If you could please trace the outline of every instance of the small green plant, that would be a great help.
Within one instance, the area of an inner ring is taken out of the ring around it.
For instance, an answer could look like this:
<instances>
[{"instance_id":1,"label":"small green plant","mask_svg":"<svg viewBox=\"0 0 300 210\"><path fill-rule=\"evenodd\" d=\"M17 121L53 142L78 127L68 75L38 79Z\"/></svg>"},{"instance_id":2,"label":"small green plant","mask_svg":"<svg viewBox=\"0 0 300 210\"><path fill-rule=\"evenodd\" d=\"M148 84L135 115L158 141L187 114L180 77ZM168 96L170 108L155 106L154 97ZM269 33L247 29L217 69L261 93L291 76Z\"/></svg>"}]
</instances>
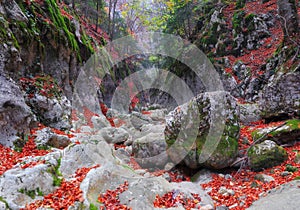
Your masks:
<instances>
[{"instance_id":1,"label":"small green plant","mask_svg":"<svg viewBox=\"0 0 300 210\"><path fill-rule=\"evenodd\" d=\"M245 2L247 1L244 0L237 0L235 7L236 9L240 9L244 7L245 6Z\"/></svg>"},{"instance_id":2,"label":"small green plant","mask_svg":"<svg viewBox=\"0 0 300 210\"><path fill-rule=\"evenodd\" d=\"M61 158L57 160L57 165L54 167L50 168L46 171L48 171L48 173L52 174L53 180L53 186L61 186L61 184L63 180L61 172L59 170L61 163Z\"/></svg>"},{"instance_id":3,"label":"small green plant","mask_svg":"<svg viewBox=\"0 0 300 210\"><path fill-rule=\"evenodd\" d=\"M49 150L52 148L50 146L46 145L37 145L37 149L40 150Z\"/></svg>"},{"instance_id":4,"label":"small green plant","mask_svg":"<svg viewBox=\"0 0 300 210\"><path fill-rule=\"evenodd\" d=\"M6 200L1 196L0 197L0 202L4 203L6 207L6 209L10 209L8 204Z\"/></svg>"},{"instance_id":5,"label":"small green plant","mask_svg":"<svg viewBox=\"0 0 300 210\"><path fill-rule=\"evenodd\" d=\"M27 194L26 195L33 199L36 197L34 196L43 196L43 192L38 188L35 190L29 190L22 188L17 191L23 194Z\"/></svg>"},{"instance_id":6,"label":"small green plant","mask_svg":"<svg viewBox=\"0 0 300 210\"><path fill-rule=\"evenodd\" d=\"M90 210L98 210L97 206L95 204L91 203L89 209Z\"/></svg>"},{"instance_id":7,"label":"small green plant","mask_svg":"<svg viewBox=\"0 0 300 210\"><path fill-rule=\"evenodd\" d=\"M286 168L285 170L290 172L294 172L298 171L298 168L293 166L289 164L288 165L287 163Z\"/></svg>"},{"instance_id":8,"label":"small green plant","mask_svg":"<svg viewBox=\"0 0 300 210\"><path fill-rule=\"evenodd\" d=\"M232 21L233 27L237 34L238 33L242 31L242 22L245 15L245 11L241 10L242 11L235 11L233 15Z\"/></svg>"},{"instance_id":9,"label":"small green plant","mask_svg":"<svg viewBox=\"0 0 300 210\"><path fill-rule=\"evenodd\" d=\"M296 180L300 180L300 176L297 176L293 179Z\"/></svg>"}]
</instances>

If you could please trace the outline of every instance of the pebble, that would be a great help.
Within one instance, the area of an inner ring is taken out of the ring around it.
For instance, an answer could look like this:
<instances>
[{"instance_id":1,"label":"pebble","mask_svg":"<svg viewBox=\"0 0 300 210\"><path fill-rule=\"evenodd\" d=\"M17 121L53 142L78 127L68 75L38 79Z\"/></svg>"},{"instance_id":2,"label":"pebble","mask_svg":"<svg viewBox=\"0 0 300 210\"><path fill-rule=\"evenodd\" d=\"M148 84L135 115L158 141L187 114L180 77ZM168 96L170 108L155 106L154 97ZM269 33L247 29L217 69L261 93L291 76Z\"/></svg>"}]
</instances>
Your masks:
<instances>
[{"instance_id":1,"label":"pebble","mask_svg":"<svg viewBox=\"0 0 300 210\"><path fill-rule=\"evenodd\" d=\"M282 178L283 177L290 175L290 172L286 171L283 171L281 174Z\"/></svg>"},{"instance_id":2,"label":"pebble","mask_svg":"<svg viewBox=\"0 0 300 210\"><path fill-rule=\"evenodd\" d=\"M161 176L164 178L169 182L171 182L171 178L169 174L170 173L165 173Z\"/></svg>"},{"instance_id":3,"label":"pebble","mask_svg":"<svg viewBox=\"0 0 300 210\"><path fill-rule=\"evenodd\" d=\"M208 204L199 208L201 209L199 210L213 210L214 208L212 205Z\"/></svg>"}]
</instances>

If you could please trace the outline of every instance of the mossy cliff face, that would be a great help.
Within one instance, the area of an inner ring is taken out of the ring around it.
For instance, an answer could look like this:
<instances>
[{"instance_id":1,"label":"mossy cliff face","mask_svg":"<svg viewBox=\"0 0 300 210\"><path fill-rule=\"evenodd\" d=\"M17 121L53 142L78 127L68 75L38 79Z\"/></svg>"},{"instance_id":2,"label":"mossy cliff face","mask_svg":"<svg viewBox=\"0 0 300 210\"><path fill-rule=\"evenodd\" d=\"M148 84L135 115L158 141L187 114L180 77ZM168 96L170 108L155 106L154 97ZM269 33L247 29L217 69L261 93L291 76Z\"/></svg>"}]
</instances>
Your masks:
<instances>
[{"instance_id":1,"label":"mossy cliff face","mask_svg":"<svg viewBox=\"0 0 300 210\"><path fill-rule=\"evenodd\" d=\"M203 166L216 169L228 167L236 158L238 150L238 144L239 130L238 117L239 113L237 105L233 97L231 97L227 92L218 92L200 94L189 102L177 108L168 114L165 132L166 141L168 145L168 154L173 161L178 163L179 159L177 158L183 158L183 162L190 168L197 168ZM215 119L221 119L225 121L219 124L220 127L216 127ZM220 103L215 103L220 101L222 99L222 108ZM192 110L197 110L197 113Z\"/></svg>"},{"instance_id":2,"label":"mossy cliff face","mask_svg":"<svg viewBox=\"0 0 300 210\"><path fill-rule=\"evenodd\" d=\"M28 5L23 1L0 1L0 24L1 28L0 35L0 50L1 54L0 63L0 71L8 73L15 81L22 77L28 77L42 74L46 74L55 78L59 86L61 86L67 96L71 96L72 89L71 84L76 78L79 72L80 66L82 62L88 59L92 52L91 42L87 37L83 30L78 23L79 18L74 13L72 18L62 15L60 7L52 0L46 0L41 3L32 2Z\"/></svg>"}]
</instances>

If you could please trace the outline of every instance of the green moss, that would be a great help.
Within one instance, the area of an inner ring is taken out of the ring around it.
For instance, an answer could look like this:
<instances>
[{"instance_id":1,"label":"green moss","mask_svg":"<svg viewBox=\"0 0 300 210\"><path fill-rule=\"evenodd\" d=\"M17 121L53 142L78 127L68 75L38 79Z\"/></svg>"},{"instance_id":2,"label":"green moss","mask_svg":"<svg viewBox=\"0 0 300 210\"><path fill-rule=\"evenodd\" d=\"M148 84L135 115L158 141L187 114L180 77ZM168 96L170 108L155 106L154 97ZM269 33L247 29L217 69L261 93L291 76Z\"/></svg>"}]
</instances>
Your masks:
<instances>
[{"instance_id":1,"label":"green moss","mask_svg":"<svg viewBox=\"0 0 300 210\"><path fill-rule=\"evenodd\" d=\"M27 194L26 195L33 199L35 199L36 196L43 196L43 192L38 188L35 190L28 190L25 188L20 189L17 191L23 194Z\"/></svg>"},{"instance_id":2,"label":"green moss","mask_svg":"<svg viewBox=\"0 0 300 210\"><path fill-rule=\"evenodd\" d=\"M290 172L294 172L298 171L298 168L293 166L289 164L288 165L287 163L286 168L285 170Z\"/></svg>"},{"instance_id":3,"label":"green moss","mask_svg":"<svg viewBox=\"0 0 300 210\"><path fill-rule=\"evenodd\" d=\"M74 35L71 31L69 20L66 21L66 20L62 15L58 6L55 0L45 0L45 2L47 6L47 8L50 14L51 20L58 29L62 29L62 30L67 38L69 43L71 47L74 51L79 52L79 47Z\"/></svg>"},{"instance_id":4,"label":"green moss","mask_svg":"<svg viewBox=\"0 0 300 210\"><path fill-rule=\"evenodd\" d=\"M251 169L255 171L259 171L263 169L272 167L278 165L287 159L288 156L286 151L285 151L283 147L277 146L271 149L268 149L259 151L258 146L259 148L259 145L255 145L248 151L248 155L251 165Z\"/></svg>"},{"instance_id":5,"label":"green moss","mask_svg":"<svg viewBox=\"0 0 300 210\"><path fill-rule=\"evenodd\" d=\"M294 119L286 121L286 126L288 126L288 128L284 129L280 129L280 128L269 133L265 138L265 139L275 137L282 134L286 133L290 133L296 131L300 131L300 120L298 119ZM265 132L260 132L260 130L256 130L251 133L251 134L254 139L257 139L262 138L265 134Z\"/></svg>"},{"instance_id":6,"label":"green moss","mask_svg":"<svg viewBox=\"0 0 300 210\"><path fill-rule=\"evenodd\" d=\"M232 22L233 27L236 33L238 33L242 31L242 25L243 19L245 15L245 11L241 10L242 11L235 11L233 15Z\"/></svg>"},{"instance_id":7,"label":"green moss","mask_svg":"<svg viewBox=\"0 0 300 210\"><path fill-rule=\"evenodd\" d=\"M300 180L300 176L297 176L293 179L296 180Z\"/></svg>"},{"instance_id":8,"label":"green moss","mask_svg":"<svg viewBox=\"0 0 300 210\"><path fill-rule=\"evenodd\" d=\"M244 19L245 20L245 24L247 27L248 31L252 31L255 30L255 26L254 22L255 14L251 13L247 15L246 15Z\"/></svg>"},{"instance_id":9,"label":"green moss","mask_svg":"<svg viewBox=\"0 0 300 210\"><path fill-rule=\"evenodd\" d=\"M12 209L10 208L9 207L9 206L6 200L1 196L0 197L0 202L3 202L5 205L7 210L8 209Z\"/></svg>"}]
</instances>

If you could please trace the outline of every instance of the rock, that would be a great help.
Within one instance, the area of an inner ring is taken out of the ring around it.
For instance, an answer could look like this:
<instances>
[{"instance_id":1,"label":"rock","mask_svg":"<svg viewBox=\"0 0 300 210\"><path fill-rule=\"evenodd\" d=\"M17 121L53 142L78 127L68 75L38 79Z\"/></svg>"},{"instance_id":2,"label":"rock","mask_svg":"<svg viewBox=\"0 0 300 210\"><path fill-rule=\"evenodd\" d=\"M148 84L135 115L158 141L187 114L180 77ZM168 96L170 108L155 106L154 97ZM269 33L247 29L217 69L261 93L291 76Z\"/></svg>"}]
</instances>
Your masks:
<instances>
[{"instance_id":1,"label":"rock","mask_svg":"<svg viewBox=\"0 0 300 210\"><path fill-rule=\"evenodd\" d=\"M0 210L3 210L8 209L8 206L6 205L7 204L1 201L0 202Z\"/></svg>"},{"instance_id":2,"label":"rock","mask_svg":"<svg viewBox=\"0 0 300 210\"><path fill-rule=\"evenodd\" d=\"M33 116L29 108L26 104L22 93L18 86L10 79L0 75L0 143L5 146L9 147L13 147L13 143L17 138L17 134L24 134L28 132Z\"/></svg>"},{"instance_id":3,"label":"rock","mask_svg":"<svg viewBox=\"0 0 300 210\"><path fill-rule=\"evenodd\" d=\"M139 130L144 124L151 124L152 120L149 116L144 115L138 112L132 112L132 114L130 116L130 121L133 127Z\"/></svg>"},{"instance_id":4,"label":"rock","mask_svg":"<svg viewBox=\"0 0 300 210\"><path fill-rule=\"evenodd\" d=\"M130 155L125 149L121 148L120 148L114 152L114 155L119 159L125 164L128 164L130 161Z\"/></svg>"},{"instance_id":5,"label":"rock","mask_svg":"<svg viewBox=\"0 0 300 210\"><path fill-rule=\"evenodd\" d=\"M47 126L55 128L61 130L69 130L71 127L71 104L69 100L64 96L61 96L61 98L55 98L57 97L49 98L41 95L37 93L32 98L27 96L27 102L30 106L33 111L37 116L40 120L41 122Z\"/></svg>"},{"instance_id":6,"label":"rock","mask_svg":"<svg viewBox=\"0 0 300 210\"><path fill-rule=\"evenodd\" d=\"M197 194L198 194L201 199L200 205L203 206L207 205L211 205L214 206L213 202L210 196L208 196L206 192L197 184L189 182L183 181L185 182L175 183L171 183L173 190L180 192L182 192L186 195L188 195L188 197L192 198L191 195L192 193Z\"/></svg>"},{"instance_id":7,"label":"rock","mask_svg":"<svg viewBox=\"0 0 300 210\"><path fill-rule=\"evenodd\" d=\"M300 137L300 120L298 119L293 119L291 120L287 120L283 126L279 127L275 130L276 126L272 126L262 129L258 129L253 132L252 135L254 139L260 139L258 138L268 139L273 141L280 145L286 144L289 145L293 145Z\"/></svg>"},{"instance_id":8,"label":"rock","mask_svg":"<svg viewBox=\"0 0 300 210\"><path fill-rule=\"evenodd\" d=\"M91 202L99 207L99 203L97 201L99 194L105 193L108 189L113 190L117 188L120 184L124 184L125 181L128 182L128 189L119 195L120 203L132 208L133 210L148 209L154 209L153 204L156 194L161 196L169 192L183 193L184 197L191 198L191 193L199 194L201 198L201 205L213 205L211 198L198 185L189 182L175 183L170 183L161 177L150 177L146 178L125 167L124 167L108 162L97 168L91 170L81 184L80 187L82 189L84 198L85 198L84 205L88 207Z\"/></svg>"},{"instance_id":9,"label":"rock","mask_svg":"<svg viewBox=\"0 0 300 210\"><path fill-rule=\"evenodd\" d=\"M169 182L173 181L172 180L169 174L170 173L165 173L160 177L162 177L168 181Z\"/></svg>"},{"instance_id":10,"label":"rock","mask_svg":"<svg viewBox=\"0 0 300 210\"><path fill-rule=\"evenodd\" d=\"M111 127L111 125L104 115L100 114L102 115L97 116L93 116L91 119L91 122L92 120L94 130L99 130L106 127Z\"/></svg>"},{"instance_id":11,"label":"rock","mask_svg":"<svg viewBox=\"0 0 300 210\"><path fill-rule=\"evenodd\" d=\"M300 192L299 188L300 184L300 181L292 181L292 182L284 184L279 187L277 187L272 190L265 196L254 202L253 203L247 210L260 210L264 209L281 210L285 209L289 210L296 209L294 210L299 209L300 204L299 195L300 197Z\"/></svg>"},{"instance_id":12,"label":"rock","mask_svg":"<svg viewBox=\"0 0 300 210\"><path fill-rule=\"evenodd\" d=\"M218 192L220 194L224 196L234 195L235 194L234 190L230 189L225 188L227 187L221 186Z\"/></svg>"},{"instance_id":13,"label":"rock","mask_svg":"<svg viewBox=\"0 0 300 210\"><path fill-rule=\"evenodd\" d=\"M45 128L37 131L36 134L35 142L37 146L49 146L57 148L64 148L68 146L71 142L69 138L68 137L63 135L59 135L55 133L49 128Z\"/></svg>"},{"instance_id":14,"label":"rock","mask_svg":"<svg viewBox=\"0 0 300 210\"><path fill-rule=\"evenodd\" d=\"M61 163L60 170L64 177L70 176L71 175L75 173L78 168L86 167L90 167L95 165L98 164L102 165L106 163L107 162L115 162L115 159L112 154L112 149L105 141L101 141L97 143L96 144L90 143L75 145L71 145L64 149L64 154L62 158ZM93 141L88 141L91 142Z\"/></svg>"},{"instance_id":15,"label":"rock","mask_svg":"<svg viewBox=\"0 0 300 210\"><path fill-rule=\"evenodd\" d=\"M137 162L143 167L149 168L154 167L158 167L163 168L167 162L168 160L168 156L166 152L167 145L165 141L164 134L165 133L150 133L148 134L135 140L132 145L133 151L134 156Z\"/></svg>"},{"instance_id":16,"label":"rock","mask_svg":"<svg viewBox=\"0 0 300 210\"><path fill-rule=\"evenodd\" d=\"M264 174L256 174L254 178L256 180L260 181L264 183L268 183L272 181L275 181L275 179L271 176Z\"/></svg>"},{"instance_id":17,"label":"rock","mask_svg":"<svg viewBox=\"0 0 300 210\"><path fill-rule=\"evenodd\" d=\"M202 206L201 205L200 210L214 210L214 209L213 205L208 204L204 206Z\"/></svg>"},{"instance_id":18,"label":"rock","mask_svg":"<svg viewBox=\"0 0 300 210\"><path fill-rule=\"evenodd\" d=\"M198 168L202 166L218 169L228 167L235 159L238 153L238 149L239 125L238 121L239 115L239 110L235 99L227 92L218 91L200 94L189 102L183 105L178 107L167 115L166 120L165 136L168 147L168 154L172 161L177 164L182 161L190 168Z\"/></svg>"},{"instance_id":19,"label":"rock","mask_svg":"<svg viewBox=\"0 0 300 210\"><path fill-rule=\"evenodd\" d=\"M169 171L175 167L175 164L171 162L170 162L166 164L164 168L164 170Z\"/></svg>"},{"instance_id":20,"label":"rock","mask_svg":"<svg viewBox=\"0 0 300 210\"><path fill-rule=\"evenodd\" d=\"M167 190L171 190L171 187L169 186L167 181L162 178L143 178L127 168L123 167L110 163L106 163L100 167L92 170L88 173L86 177L83 181L80 186L83 192L83 195L87 204L91 203L98 204L97 200L100 193L105 193L109 189L113 190L126 181L129 183L128 190L119 195L120 202L134 209L145 209L153 207L153 203L156 194L164 194Z\"/></svg>"},{"instance_id":21,"label":"rock","mask_svg":"<svg viewBox=\"0 0 300 210\"><path fill-rule=\"evenodd\" d=\"M0 9L1 13L2 14L13 20L18 21L26 22L27 24L28 20L27 18L24 14L16 2L12 0L3 0L5 1L1 1L0 5Z\"/></svg>"},{"instance_id":22,"label":"rock","mask_svg":"<svg viewBox=\"0 0 300 210\"><path fill-rule=\"evenodd\" d=\"M154 121L159 121L163 122L165 121L165 117L167 113L167 109L157 109L153 110L146 111L150 113L148 114L147 115Z\"/></svg>"},{"instance_id":23,"label":"rock","mask_svg":"<svg viewBox=\"0 0 300 210\"><path fill-rule=\"evenodd\" d=\"M291 174L291 172L287 171L283 171L280 175L283 177L285 177Z\"/></svg>"},{"instance_id":24,"label":"rock","mask_svg":"<svg viewBox=\"0 0 300 210\"><path fill-rule=\"evenodd\" d=\"M296 152L298 153L296 154L294 162L298 164L300 164L300 152Z\"/></svg>"},{"instance_id":25,"label":"rock","mask_svg":"<svg viewBox=\"0 0 300 210\"><path fill-rule=\"evenodd\" d=\"M38 195L42 193L46 195L54 191L53 180L53 176L50 172L52 168L57 166L60 153L51 153L42 159L48 160L46 164L40 164L33 167L24 169L18 168L11 169L5 172L0 178L0 197L7 202L9 209L18 210L25 207L25 205L34 201L34 199L39 199L43 198ZM30 191L31 197L29 195L28 195Z\"/></svg>"},{"instance_id":26,"label":"rock","mask_svg":"<svg viewBox=\"0 0 300 210\"><path fill-rule=\"evenodd\" d=\"M286 151L281 147L279 146L274 142L269 140L265 140L265 141L259 144L253 146L248 152L249 163L252 170L257 171L258 171L278 165L288 158L288 156Z\"/></svg>"},{"instance_id":27,"label":"rock","mask_svg":"<svg viewBox=\"0 0 300 210\"><path fill-rule=\"evenodd\" d=\"M244 80L249 73L249 69L247 69L245 64L241 61L238 61L234 64L233 69L233 73L237 76L239 80Z\"/></svg>"},{"instance_id":28,"label":"rock","mask_svg":"<svg viewBox=\"0 0 300 210\"><path fill-rule=\"evenodd\" d=\"M106 128L101 129L99 133L100 133L107 143L110 143L115 144L122 143L128 140L129 138L129 134L125 129L121 128L110 127L106 127Z\"/></svg>"},{"instance_id":29,"label":"rock","mask_svg":"<svg viewBox=\"0 0 300 210\"><path fill-rule=\"evenodd\" d=\"M267 86L263 89L259 95L259 107L263 114L265 118L270 118L279 117L282 115L288 115L288 114L292 115L294 114L300 116L300 89L299 91L300 83L300 71L297 72L282 74L276 77L272 77L269 81Z\"/></svg>"},{"instance_id":30,"label":"rock","mask_svg":"<svg viewBox=\"0 0 300 210\"><path fill-rule=\"evenodd\" d=\"M218 206L217 205L216 210L229 210L229 208L225 206Z\"/></svg>"},{"instance_id":31,"label":"rock","mask_svg":"<svg viewBox=\"0 0 300 210\"><path fill-rule=\"evenodd\" d=\"M211 181L212 181L212 172L210 172L210 171L206 169L203 169L201 170L194 175L191 179L193 180L193 182L199 185L207 183Z\"/></svg>"},{"instance_id":32,"label":"rock","mask_svg":"<svg viewBox=\"0 0 300 210\"><path fill-rule=\"evenodd\" d=\"M239 104L240 110L240 122L246 125L250 124L251 122L255 122L261 120L261 113L259 109L257 104Z\"/></svg>"}]
</instances>

